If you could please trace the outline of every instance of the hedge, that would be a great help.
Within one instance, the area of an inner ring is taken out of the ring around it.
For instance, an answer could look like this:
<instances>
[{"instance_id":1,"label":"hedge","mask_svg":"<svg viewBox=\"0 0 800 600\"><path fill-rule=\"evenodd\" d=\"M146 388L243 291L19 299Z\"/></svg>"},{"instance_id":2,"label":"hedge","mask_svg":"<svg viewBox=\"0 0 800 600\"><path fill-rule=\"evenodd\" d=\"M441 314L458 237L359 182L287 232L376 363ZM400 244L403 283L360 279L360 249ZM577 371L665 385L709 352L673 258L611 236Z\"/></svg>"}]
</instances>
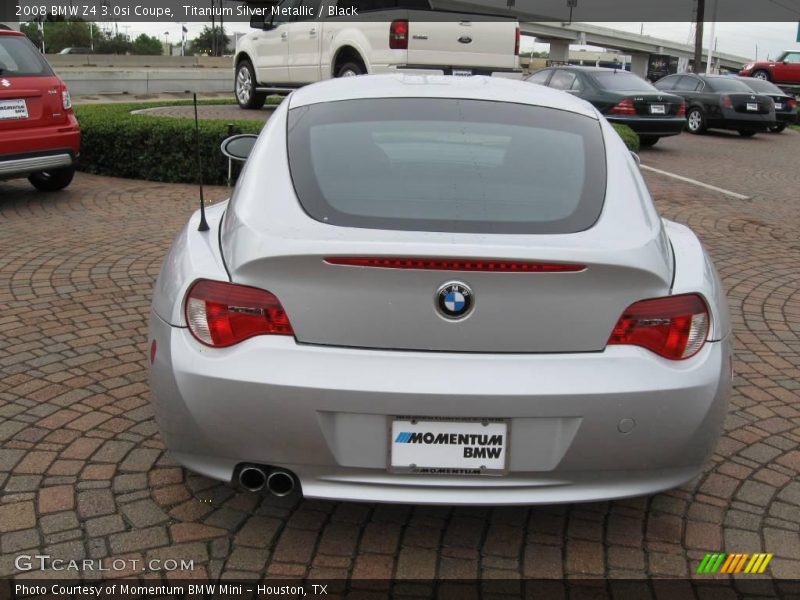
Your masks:
<instances>
[{"instance_id":1,"label":"hedge","mask_svg":"<svg viewBox=\"0 0 800 600\"><path fill-rule=\"evenodd\" d=\"M196 135L193 118L150 116L130 112L153 107L192 105L189 100L157 103L119 103L75 106L82 133L82 143L78 169L90 173L109 176L172 183L193 183L197 181ZM200 148L203 162L204 182L210 184L226 184L228 161L220 152L220 144L229 135L228 124L232 124L234 133L260 133L264 122L248 120L200 120ZM206 101L199 104L220 104L220 101Z\"/></svg>"},{"instance_id":2,"label":"hedge","mask_svg":"<svg viewBox=\"0 0 800 600\"><path fill-rule=\"evenodd\" d=\"M640 143L639 136L629 127L625 125L611 123L612 125L629 149L630 151L639 153Z\"/></svg>"}]
</instances>

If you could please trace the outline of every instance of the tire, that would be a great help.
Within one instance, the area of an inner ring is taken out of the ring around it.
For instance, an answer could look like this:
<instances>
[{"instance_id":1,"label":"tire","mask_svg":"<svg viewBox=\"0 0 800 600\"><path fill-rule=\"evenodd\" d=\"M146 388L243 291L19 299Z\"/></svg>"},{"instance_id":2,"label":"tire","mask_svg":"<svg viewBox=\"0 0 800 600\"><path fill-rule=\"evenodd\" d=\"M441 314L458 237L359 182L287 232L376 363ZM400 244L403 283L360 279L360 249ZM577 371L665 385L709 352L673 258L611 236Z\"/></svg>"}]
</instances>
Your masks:
<instances>
[{"instance_id":1,"label":"tire","mask_svg":"<svg viewBox=\"0 0 800 600\"><path fill-rule=\"evenodd\" d=\"M786 123L779 123L775 125L774 125L769 128L770 133L780 133L782 132L786 129L787 125Z\"/></svg>"},{"instance_id":2,"label":"tire","mask_svg":"<svg viewBox=\"0 0 800 600\"><path fill-rule=\"evenodd\" d=\"M686 126L689 132L695 134L703 134L707 129L707 125L702 109L695 107L689 109L686 116L687 118L687 124Z\"/></svg>"},{"instance_id":3,"label":"tire","mask_svg":"<svg viewBox=\"0 0 800 600\"><path fill-rule=\"evenodd\" d=\"M741 137L748 138L752 137L758 132L746 130L740 130L739 133Z\"/></svg>"},{"instance_id":4,"label":"tire","mask_svg":"<svg viewBox=\"0 0 800 600\"><path fill-rule=\"evenodd\" d=\"M53 170L34 173L28 177L29 182L37 189L44 192L52 192L59 191L65 188L72 182L75 172L75 168L71 166Z\"/></svg>"},{"instance_id":5,"label":"tire","mask_svg":"<svg viewBox=\"0 0 800 600\"><path fill-rule=\"evenodd\" d=\"M771 77L769 71L762 69L760 69L753 72L751 76L754 78L763 80L767 81L771 81Z\"/></svg>"},{"instance_id":6,"label":"tire","mask_svg":"<svg viewBox=\"0 0 800 600\"><path fill-rule=\"evenodd\" d=\"M336 77L346 77L362 75L366 73L366 70L362 64L355 62L347 62L340 67L337 72Z\"/></svg>"},{"instance_id":7,"label":"tire","mask_svg":"<svg viewBox=\"0 0 800 600\"><path fill-rule=\"evenodd\" d=\"M656 136L650 136L644 135L646 136L640 136L640 146L645 147L651 147L657 144L660 138Z\"/></svg>"},{"instance_id":8,"label":"tire","mask_svg":"<svg viewBox=\"0 0 800 600\"><path fill-rule=\"evenodd\" d=\"M240 108L245 109L254 110L261 109L266 102L267 94L258 92L255 89L257 81L252 63L246 59L239 62L237 66L235 78L235 96Z\"/></svg>"}]
</instances>

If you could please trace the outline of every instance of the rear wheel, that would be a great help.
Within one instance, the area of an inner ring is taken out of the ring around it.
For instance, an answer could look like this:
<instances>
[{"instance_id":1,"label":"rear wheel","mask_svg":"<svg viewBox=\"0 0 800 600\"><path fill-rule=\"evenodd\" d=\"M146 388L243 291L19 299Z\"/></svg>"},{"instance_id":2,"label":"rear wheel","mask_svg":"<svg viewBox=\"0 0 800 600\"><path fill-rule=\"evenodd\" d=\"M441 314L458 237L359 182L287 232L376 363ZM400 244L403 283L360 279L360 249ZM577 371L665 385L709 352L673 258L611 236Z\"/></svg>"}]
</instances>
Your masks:
<instances>
[{"instance_id":1,"label":"rear wheel","mask_svg":"<svg viewBox=\"0 0 800 600\"><path fill-rule=\"evenodd\" d=\"M41 191L50 192L59 191L67 187L73 179L75 171L75 167L67 167L53 170L34 173L28 177L29 182L37 189Z\"/></svg>"},{"instance_id":2,"label":"rear wheel","mask_svg":"<svg viewBox=\"0 0 800 600\"><path fill-rule=\"evenodd\" d=\"M752 137L757 133L754 131L744 130L740 130L739 133L741 137L748 138Z\"/></svg>"},{"instance_id":3,"label":"rear wheel","mask_svg":"<svg viewBox=\"0 0 800 600\"><path fill-rule=\"evenodd\" d=\"M658 142L660 138L656 136L640 136L640 145L644 147L649 147L654 146Z\"/></svg>"},{"instance_id":4,"label":"rear wheel","mask_svg":"<svg viewBox=\"0 0 800 600\"><path fill-rule=\"evenodd\" d=\"M354 62L349 62L342 65L339 69L337 73L336 77L349 77L361 75L366 73L365 68L361 64Z\"/></svg>"},{"instance_id":5,"label":"rear wheel","mask_svg":"<svg viewBox=\"0 0 800 600\"><path fill-rule=\"evenodd\" d=\"M769 128L769 131L773 133L779 133L783 132L786 128L787 127L786 123L781 123L774 125Z\"/></svg>"},{"instance_id":6,"label":"rear wheel","mask_svg":"<svg viewBox=\"0 0 800 600\"><path fill-rule=\"evenodd\" d=\"M256 92L256 79L254 69L250 60L242 60L237 67L235 82L235 93L237 101L240 107L244 109L259 109L263 107L266 101L267 93Z\"/></svg>"},{"instance_id":7,"label":"rear wheel","mask_svg":"<svg viewBox=\"0 0 800 600\"><path fill-rule=\"evenodd\" d=\"M761 69L756 71L752 74L752 77L758 79L762 80L769 81L771 80L769 72L765 70Z\"/></svg>"},{"instance_id":8,"label":"rear wheel","mask_svg":"<svg viewBox=\"0 0 800 600\"><path fill-rule=\"evenodd\" d=\"M696 134L700 134L705 132L707 128L706 121L701 109L694 107L689 110L687 114L687 127L690 133Z\"/></svg>"}]
</instances>

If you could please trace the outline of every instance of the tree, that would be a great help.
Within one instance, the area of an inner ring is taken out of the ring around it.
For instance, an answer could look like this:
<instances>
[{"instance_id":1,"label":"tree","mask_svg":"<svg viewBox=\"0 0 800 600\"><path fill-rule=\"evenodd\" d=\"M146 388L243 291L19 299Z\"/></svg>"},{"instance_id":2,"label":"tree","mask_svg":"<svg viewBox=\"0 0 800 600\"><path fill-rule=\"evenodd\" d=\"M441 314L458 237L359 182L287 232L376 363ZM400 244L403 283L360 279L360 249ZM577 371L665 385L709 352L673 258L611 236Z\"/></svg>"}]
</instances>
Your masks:
<instances>
[{"instance_id":1,"label":"tree","mask_svg":"<svg viewBox=\"0 0 800 600\"><path fill-rule=\"evenodd\" d=\"M131 53L132 45L126 35L120 33L112 34L109 32L101 32L98 36L95 42L95 52L101 54L115 54L122 55Z\"/></svg>"},{"instance_id":2,"label":"tree","mask_svg":"<svg viewBox=\"0 0 800 600\"><path fill-rule=\"evenodd\" d=\"M92 37L89 23L79 19L66 20L62 17L53 17L48 15L43 22L45 49L47 53L57 53L68 47L91 47ZM42 48L42 33L39 28L39 22L32 22L21 25L21 31L26 34L37 47Z\"/></svg>"},{"instance_id":3,"label":"tree","mask_svg":"<svg viewBox=\"0 0 800 600\"><path fill-rule=\"evenodd\" d=\"M187 52L191 55L201 54L212 55L212 50L215 46L219 49L221 47L227 49L230 39L225 32L224 28L218 26L213 28L209 26L205 26L201 33L189 43ZM213 38L216 33L218 44L214 45Z\"/></svg>"},{"instance_id":4,"label":"tree","mask_svg":"<svg viewBox=\"0 0 800 600\"><path fill-rule=\"evenodd\" d=\"M131 53L135 55L163 55L163 47L158 38L144 34L140 34L133 42L131 48Z\"/></svg>"}]
</instances>

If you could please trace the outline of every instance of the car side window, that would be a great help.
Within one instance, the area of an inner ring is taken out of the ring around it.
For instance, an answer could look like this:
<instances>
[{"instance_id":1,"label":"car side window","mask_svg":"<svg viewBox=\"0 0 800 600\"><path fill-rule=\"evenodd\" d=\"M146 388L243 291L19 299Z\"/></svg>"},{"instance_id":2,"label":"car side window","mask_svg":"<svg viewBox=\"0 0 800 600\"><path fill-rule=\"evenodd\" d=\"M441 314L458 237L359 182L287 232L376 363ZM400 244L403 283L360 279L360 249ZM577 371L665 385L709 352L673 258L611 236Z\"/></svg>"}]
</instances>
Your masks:
<instances>
[{"instance_id":1,"label":"car side window","mask_svg":"<svg viewBox=\"0 0 800 600\"><path fill-rule=\"evenodd\" d=\"M655 82L654 85L657 89L666 91L674 89L674 87L679 77L675 76L667 76Z\"/></svg>"},{"instance_id":2,"label":"car side window","mask_svg":"<svg viewBox=\"0 0 800 600\"><path fill-rule=\"evenodd\" d=\"M527 80L528 82L542 85L546 85L547 79L551 76L552 71L548 70L543 70L535 73L528 77Z\"/></svg>"},{"instance_id":3,"label":"car side window","mask_svg":"<svg viewBox=\"0 0 800 600\"><path fill-rule=\"evenodd\" d=\"M292 18L289 13L292 11L288 10L295 4L296 0L283 0L278 6L270 21L273 28L277 27L283 24L290 22Z\"/></svg>"},{"instance_id":4,"label":"car side window","mask_svg":"<svg viewBox=\"0 0 800 600\"><path fill-rule=\"evenodd\" d=\"M796 64L800 64L800 53L795 52L793 53L789 53L784 57L784 61L790 63Z\"/></svg>"},{"instance_id":5,"label":"car side window","mask_svg":"<svg viewBox=\"0 0 800 600\"><path fill-rule=\"evenodd\" d=\"M698 88L701 81L693 77L687 76L682 76L675 85L674 89L677 91L696 91Z\"/></svg>"},{"instance_id":6,"label":"car side window","mask_svg":"<svg viewBox=\"0 0 800 600\"><path fill-rule=\"evenodd\" d=\"M298 13L294 20L299 21L303 21L316 19L320 15L319 8L321 0L299 0L295 7Z\"/></svg>"},{"instance_id":7,"label":"car side window","mask_svg":"<svg viewBox=\"0 0 800 600\"><path fill-rule=\"evenodd\" d=\"M557 70L554 74L549 84L549 87L561 90L567 90L571 89L576 79L576 74L572 72L560 70Z\"/></svg>"}]
</instances>

